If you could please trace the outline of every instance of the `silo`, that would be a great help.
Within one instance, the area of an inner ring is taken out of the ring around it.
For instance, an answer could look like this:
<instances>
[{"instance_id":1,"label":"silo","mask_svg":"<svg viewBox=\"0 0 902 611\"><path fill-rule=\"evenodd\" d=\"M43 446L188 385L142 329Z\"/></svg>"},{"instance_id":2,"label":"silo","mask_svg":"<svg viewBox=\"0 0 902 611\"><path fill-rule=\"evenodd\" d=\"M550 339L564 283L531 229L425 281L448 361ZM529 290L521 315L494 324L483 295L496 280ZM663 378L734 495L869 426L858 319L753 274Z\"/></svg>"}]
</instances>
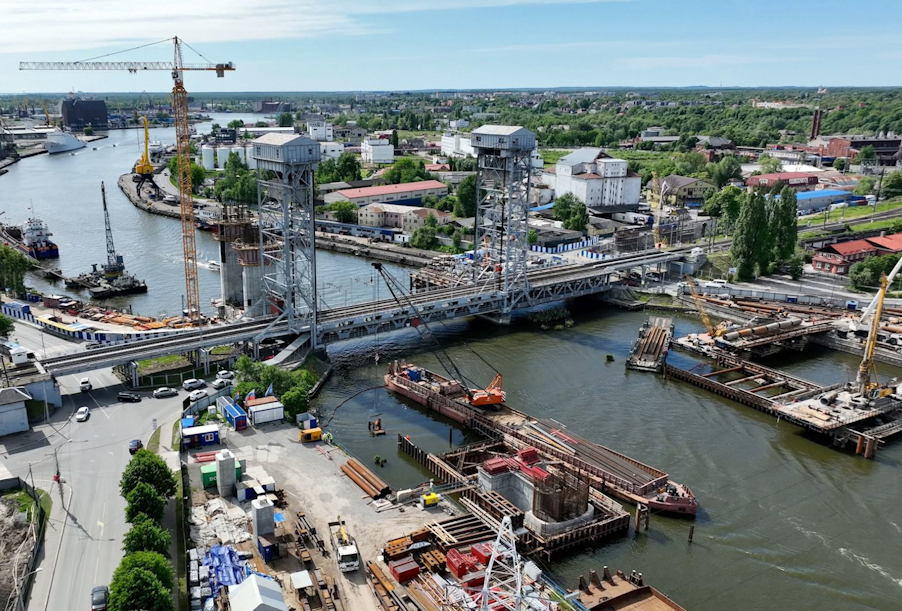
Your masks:
<instances>
[{"instance_id":1,"label":"silo","mask_svg":"<svg viewBox=\"0 0 902 611\"><path fill-rule=\"evenodd\" d=\"M256 159L253 155L253 145L249 144L245 148L246 153L245 156L247 164L249 169L257 169L257 163Z\"/></svg>"},{"instance_id":2,"label":"silo","mask_svg":"<svg viewBox=\"0 0 902 611\"><path fill-rule=\"evenodd\" d=\"M211 170L215 169L215 150L213 146L209 145L203 145L201 149L202 157L202 164L205 170Z\"/></svg>"}]
</instances>

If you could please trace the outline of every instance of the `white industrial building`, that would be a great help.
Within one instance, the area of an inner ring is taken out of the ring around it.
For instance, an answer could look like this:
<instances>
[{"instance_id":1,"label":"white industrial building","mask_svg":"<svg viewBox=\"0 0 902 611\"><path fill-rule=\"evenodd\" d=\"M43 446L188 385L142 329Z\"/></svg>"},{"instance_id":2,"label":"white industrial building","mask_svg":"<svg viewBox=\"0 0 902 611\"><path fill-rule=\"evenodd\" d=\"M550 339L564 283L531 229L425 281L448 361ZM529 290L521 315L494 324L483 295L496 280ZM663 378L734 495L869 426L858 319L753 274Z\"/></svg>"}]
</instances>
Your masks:
<instances>
[{"instance_id":1,"label":"white industrial building","mask_svg":"<svg viewBox=\"0 0 902 611\"><path fill-rule=\"evenodd\" d=\"M366 138L361 145L361 154L363 162L377 164L389 164L394 162L394 147L388 139L382 139Z\"/></svg>"},{"instance_id":2,"label":"white industrial building","mask_svg":"<svg viewBox=\"0 0 902 611\"><path fill-rule=\"evenodd\" d=\"M543 173L543 182L553 189L555 198L570 193L590 207L629 207L639 204L642 177L629 171L627 161L610 157L599 148L581 148L560 159L554 168L550 168Z\"/></svg>"},{"instance_id":3,"label":"white industrial building","mask_svg":"<svg viewBox=\"0 0 902 611\"><path fill-rule=\"evenodd\" d=\"M27 431L29 427L26 407L25 402L33 399L23 388L13 388L0 388L0 436L12 434Z\"/></svg>"},{"instance_id":4,"label":"white industrial building","mask_svg":"<svg viewBox=\"0 0 902 611\"><path fill-rule=\"evenodd\" d=\"M344 151L344 146L340 143L333 142L320 142L321 156L322 160L329 159L337 160Z\"/></svg>"},{"instance_id":5,"label":"white industrial building","mask_svg":"<svg viewBox=\"0 0 902 611\"><path fill-rule=\"evenodd\" d=\"M333 128L332 124L321 120L312 120L307 123L308 136L312 139L318 141L333 141Z\"/></svg>"},{"instance_id":6,"label":"white industrial building","mask_svg":"<svg viewBox=\"0 0 902 611\"><path fill-rule=\"evenodd\" d=\"M471 143L471 139L459 133L448 132L442 135L441 144L441 155L449 157L465 158L469 156L475 157L476 153ZM535 169L540 169L545 165L536 147L531 154L531 167Z\"/></svg>"}]
</instances>

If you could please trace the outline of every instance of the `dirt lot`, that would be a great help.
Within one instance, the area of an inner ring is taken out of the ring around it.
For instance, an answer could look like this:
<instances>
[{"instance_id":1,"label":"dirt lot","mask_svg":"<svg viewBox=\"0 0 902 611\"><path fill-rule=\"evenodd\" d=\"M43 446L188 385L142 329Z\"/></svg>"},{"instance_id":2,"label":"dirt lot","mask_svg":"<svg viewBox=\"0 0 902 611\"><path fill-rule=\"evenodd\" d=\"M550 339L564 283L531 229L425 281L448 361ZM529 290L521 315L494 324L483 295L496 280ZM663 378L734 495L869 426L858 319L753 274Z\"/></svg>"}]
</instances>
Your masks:
<instances>
[{"instance_id":1,"label":"dirt lot","mask_svg":"<svg viewBox=\"0 0 902 611\"><path fill-rule=\"evenodd\" d=\"M375 560L387 540L403 535L434 519L446 517L440 509L423 510L408 507L402 512L396 509L377 512L366 495L339 470L348 457L339 449L326 444L302 444L297 441L297 428L289 425L275 424L238 432L229 431L225 444L241 460L247 460L247 467L260 466L275 479L276 487L285 491L289 507L282 510L287 519L292 519L297 511L304 511L329 548L327 522L336 520L339 515L345 520L351 533L356 539L364 562ZM333 558L314 553L314 563L338 582L347 611L379 610L362 570L343 574L339 572ZM195 480L197 470L196 466L191 471L192 496L195 503L204 499ZM215 445L204 450L214 450Z\"/></svg>"},{"instance_id":2,"label":"dirt lot","mask_svg":"<svg viewBox=\"0 0 902 611\"><path fill-rule=\"evenodd\" d=\"M20 511L18 502L13 498L0 498L0 557L3 561L0 565L0 609L11 609L15 608L16 581L21 578L24 572L34 544L34 534L32 524L19 520Z\"/></svg>"}]
</instances>

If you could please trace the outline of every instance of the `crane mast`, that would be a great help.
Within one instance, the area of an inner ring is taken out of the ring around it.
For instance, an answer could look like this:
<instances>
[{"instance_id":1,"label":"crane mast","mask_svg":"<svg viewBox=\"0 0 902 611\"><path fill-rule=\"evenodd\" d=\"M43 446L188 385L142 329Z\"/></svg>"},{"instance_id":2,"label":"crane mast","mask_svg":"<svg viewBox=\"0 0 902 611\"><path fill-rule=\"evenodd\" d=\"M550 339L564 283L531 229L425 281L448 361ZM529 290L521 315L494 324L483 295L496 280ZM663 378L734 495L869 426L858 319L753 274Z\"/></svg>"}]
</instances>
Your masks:
<instances>
[{"instance_id":1,"label":"crane mast","mask_svg":"<svg viewBox=\"0 0 902 611\"><path fill-rule=\"evenodd\" d=\"M696 285L692 277L687 273L685 277L687 281L694 304L695 303L696 307L709 335L713 338L715 335L716 331L704 306L703 300L698 292Z\"/></svg>"},{"instance_id":2,"label":"crane mast","mask_svg":"<svg viewBox=\"0 0 902 611\"><path fill-rule=\"evenodd\" d=\"M180 196L180 211L185 269L186 299L186 316L192 321L197 321L201 314L197 272L195 224L192 191L190 157L190 129L188 121L187 93L183 81L183 72L187 70L215 71L218 77L223 77L225 72L235 70L233 63L184 64L182 53L182 41L177 37L173 37L174 53L172 62L148 62L126 61L102 62L87 61L67 62L20 62L20 70L125 70L133 74L140 71L157 70L168 70L173 80L172 104L176 130L178 181Z\"/></svg>"},{"instance_id":3,"label":"crane mast","mask_svg":"<svg viewBox=\"0 0 902 611\"><path fill-rule=\"evenodd\" d=\"M105 186L102 181L101 186L105 228L107 259L107 264L104 268L104 274L108 277L113 277L121 275L124 270L123 258L117 254L114 244L105 193Z\"/></svg>"},{"instance_id":4,"label":"crane mast","mask_svg":"<svg viewBox=\"0 0 902 611\"><path fill-rule=\"evenodd\" d=\"M887 276L884 274L881 279L881 286L876 298L876 307L874 311L869 334L866 343L863 358L860 364L856 381L859 391L863 396L867 396L871 390L878 386L873 357L876 347L879 329L881 315L883 310L884 300L888 285Z\"/></svg>"}]
</instances>

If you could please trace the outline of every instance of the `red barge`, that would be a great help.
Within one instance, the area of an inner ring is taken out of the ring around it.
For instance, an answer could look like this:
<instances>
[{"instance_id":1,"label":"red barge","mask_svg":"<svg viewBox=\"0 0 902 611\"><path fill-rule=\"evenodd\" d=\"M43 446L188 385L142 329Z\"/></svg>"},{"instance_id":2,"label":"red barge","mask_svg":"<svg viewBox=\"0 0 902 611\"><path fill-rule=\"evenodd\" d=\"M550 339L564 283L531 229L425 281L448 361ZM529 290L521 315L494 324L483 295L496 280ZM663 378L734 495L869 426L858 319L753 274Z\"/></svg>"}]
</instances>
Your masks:
<instances>
[{"instance_id":1,"label":"red barge","mask_svg":"<svg viewBox=\"0 0 902 611\"><path fill-rule=\"evenodd\" d=\"M437 413L490 437L502 436L516 444L535 447L546 459L559 461L589 476L597 488L634 504L646 504L652 511L691 516L697 513L697 502L689 487L670 480L667 474L615 451L580 437L552 420L534 417L514 409L503 403L474 407L461 383L412 364L403 364L394 360L384 378L388 388Z\"/></svg>"}]
</instances>

